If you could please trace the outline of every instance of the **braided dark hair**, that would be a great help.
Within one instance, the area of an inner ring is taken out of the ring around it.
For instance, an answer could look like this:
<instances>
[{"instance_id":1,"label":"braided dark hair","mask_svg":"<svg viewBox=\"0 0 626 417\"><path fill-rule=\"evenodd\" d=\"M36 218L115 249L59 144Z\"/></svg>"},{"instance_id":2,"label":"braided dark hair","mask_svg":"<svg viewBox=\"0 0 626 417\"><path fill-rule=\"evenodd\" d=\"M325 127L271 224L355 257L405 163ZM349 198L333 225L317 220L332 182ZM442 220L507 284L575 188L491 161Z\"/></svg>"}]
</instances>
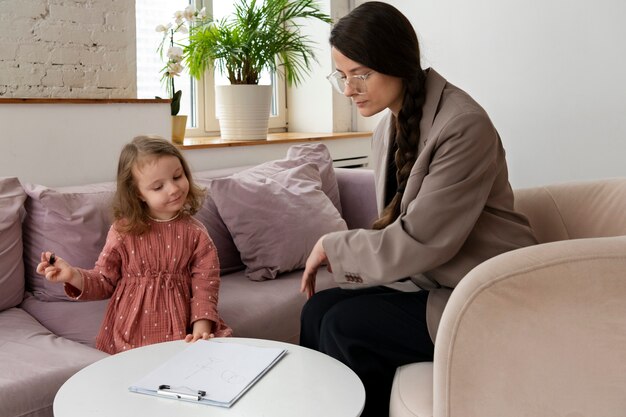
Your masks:
<instances>
[{"instance_id":1,"label":"braided dark hair","mask_svg":"<svg viewBox=\"0 0 626 417\"><path fill-rule=\"evenodd\" d=\"M411 170L416 160L420 135L420 123L425 96L425 74L421 68L419 44L416 33L408 19L396 8L383 2L369 1L359 6L338 21L331 31L330 44L348 58L381 73L403 79L404 93L401 110L393 119L390 136L397 146L395 157L398 191L373 225L373 229L382 229L394 221L400 215L400 203Z\"/></svg>"}]
</instances>

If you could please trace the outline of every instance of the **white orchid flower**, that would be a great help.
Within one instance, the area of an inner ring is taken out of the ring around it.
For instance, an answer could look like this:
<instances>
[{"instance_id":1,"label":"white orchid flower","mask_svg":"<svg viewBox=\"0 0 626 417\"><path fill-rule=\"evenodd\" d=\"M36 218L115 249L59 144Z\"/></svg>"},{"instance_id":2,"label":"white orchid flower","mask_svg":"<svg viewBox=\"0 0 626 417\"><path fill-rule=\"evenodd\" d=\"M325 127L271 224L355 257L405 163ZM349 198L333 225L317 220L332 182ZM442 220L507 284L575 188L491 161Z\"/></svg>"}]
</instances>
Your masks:
<instances>
[{"instance_id":1,"label":"white orchid flower","mask_svg":"<svg viewBox=\"0 0 626 417\"><path fill-rule=\"evenodd\" d=\"M155 31L158 32L167 32L172 26L171 22L166 25L164 25L160 24L156 26Z\"/></svg>"},{"instance_id":2,"label":"white orchid flower","mask_svg":"<svg viewBox=\"0 0 626 417\"><path fill-rule=\"evenodd\" d=\"M183 22L184 16L184 12L182 11L176 11L174 14L175 23L178 25L179 25Z\"/></svg>"},{"instance_id":3,"label":"white orchid flower","mask_svg":"<svg viewBox=\"0 0 626 417\"><path fill-rule=\"evenodd\" d=\"M168 72L169 77L179 76L182 71L183 71L184 67L178 62L170 62L167 67L168 67L167 73Z\"/></svg>"},{"instance_id":4,"label":"white orchid flower","mask_svg":"<svg viewBox=\"0 0 626 417\"><path fill-rule=\"evenodd\" d=\"M173 46L168 49L167 53L167 57L171 60L177 62L183 59L183 49L179 47Z\"/></svg>"},{"instance_id":5,"label":"white orchid flower","mask_svg":"<svg viewBox=\"0 0 626 417\"><path fill-rule=\"evenodd\" d=\"M185 19L190 22L194 19L196 12L196 10L194 6L192 5L190 5L186 7L183 13Z\"/></svg>"},{"instance_id":6,"label":"white orchid flower","mask_svg":"<svg viewBox=\"0 0 626 417\"><path fill-rule=\"evenodd\" d=\"M166 25L158 25L155 30L163 33L163 37L157 50L161 58L164 58L165 48L169 45L175 45L175 38L179 41L186 37L176 37L179 31L182 34L188 34L190 29L187 25L192 23L197 19L203 19L206 14L204 7L200 12L197 12L194 6L190 5L183 10L178 10L173 14L174 20ZM176 91L174 83L174 77L181 75L184 69L182 62L184 55L184 48L177 46L170 46L166 51L167 61L165 67L161 69L161 80L165 85L171 99L173 98ZM171 114L176 114L173 106Z\"/></svg>"}]
</instances>

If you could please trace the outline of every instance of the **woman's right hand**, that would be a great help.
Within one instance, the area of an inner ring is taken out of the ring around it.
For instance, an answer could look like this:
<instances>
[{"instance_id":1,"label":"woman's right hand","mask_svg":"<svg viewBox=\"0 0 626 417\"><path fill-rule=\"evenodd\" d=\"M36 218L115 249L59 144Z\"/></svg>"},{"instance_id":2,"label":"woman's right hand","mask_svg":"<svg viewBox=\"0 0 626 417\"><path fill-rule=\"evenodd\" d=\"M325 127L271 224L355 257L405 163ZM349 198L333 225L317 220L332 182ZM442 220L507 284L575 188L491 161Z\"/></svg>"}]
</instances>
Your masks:
<instances>
[{"instance_id":1,"label":"woman's right hand","mask_svg":"<svg viewBox=\"0 0 626 417\"><path fill-rule=\"evenodd\" d=\"M48 281L55 282L67 282L82 291L82 276L79 271L73 267L63 259L55 255L51 252L42 252L41 256L41 260L36 269L37 273L44 276ZM52 264L50 261L52 256L54 256L54 260Z\"/></svg>"},{"instance_id":2,"label":"woman's right hand","mask_svg":"<svg viewBox=\"0 0 626 417\"><path fill-rule=\"evenodd\" d=\"M322 236L315 244L306 262L302 278L300 292L306 293L307 299L311 297L315 294L315 287L317 271L321 265L328 262L328 259L322 244L324 236ZM328 271L332 272L331 264L328 264Z\"/></svg>"}]
</instances>

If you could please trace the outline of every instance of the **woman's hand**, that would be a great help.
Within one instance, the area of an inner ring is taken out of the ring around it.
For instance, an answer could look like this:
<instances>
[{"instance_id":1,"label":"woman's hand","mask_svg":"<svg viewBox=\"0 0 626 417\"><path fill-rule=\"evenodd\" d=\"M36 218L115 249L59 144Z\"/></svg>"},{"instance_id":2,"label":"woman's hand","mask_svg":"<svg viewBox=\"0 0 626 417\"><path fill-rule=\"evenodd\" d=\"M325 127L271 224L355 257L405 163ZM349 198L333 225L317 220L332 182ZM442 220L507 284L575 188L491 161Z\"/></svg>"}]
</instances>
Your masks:
<instances>
[{"instance_id":1,"label":"woman's hand","mask_svg":"<svg viewBox=\"0 0 626 417\"><path fill-rule=\"evenodd\" d=\"M188 334L185 338L185 342L194 342L201 339L206 340L214 337L214 334L212 332L212 321L205 319L201 319L193 322L193 327L192 334Z\"/></svg>"},{"instance_id":2,"label":"woman's hand","mask_svg":"<svg viewBox=\"0 0 626 417\"><path fill-rule=\"evenodd\" d=\"M43 252L41 255L41 260L36 269L37 273L44 276L48 281L69 283L77 289L82 291L83 278L79 271L73 267L62 258L58 257L51 252Z\"/></svg>"},{"instance_id":3,"label":"woman's hand","mask_svg":"<svg viewBox=\"0 0 626 417\"><path fill-rule=\"evenodd\" d=\"M315 287L317 271L322 264L328 263L328 259L322 244L324 236L322 236L315 244L306 262L304 271L302 277L300 292L306 293L307 299L315 294ZM333 272L329 263L327 268L329 272Z\"/></svg>"}]
</instances>

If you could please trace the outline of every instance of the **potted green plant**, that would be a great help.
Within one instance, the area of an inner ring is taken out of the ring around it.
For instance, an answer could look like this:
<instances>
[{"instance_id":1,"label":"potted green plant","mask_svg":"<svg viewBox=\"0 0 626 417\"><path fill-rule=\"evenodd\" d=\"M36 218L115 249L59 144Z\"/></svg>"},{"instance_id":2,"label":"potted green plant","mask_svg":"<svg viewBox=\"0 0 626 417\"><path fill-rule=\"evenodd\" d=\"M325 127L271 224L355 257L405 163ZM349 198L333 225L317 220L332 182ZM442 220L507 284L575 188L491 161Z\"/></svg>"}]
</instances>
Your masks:
<instances>
[{"instance_id":1,"label":"potted green plant","mask_svg":"<svg viewBox=\"0 0 626 417\"><path fill-rule=\"evenodd\" d=\"M155 30L163 33L163 37L157 49L158 54L163 60L165 54L167 58L164 66L161 70L161 81L165 86L170 99L172 122L172 140L177 143L183 143L185 133L187 117L186 115L179 115L182 91L175 88L175 77L179 76L184 69L182 64L183 58L183 45L175 39L177 34L187 34L191 25L195 22L203 22L206 20L205 9L198 11L195 10L194 6L190 5L184 10L174 12L174 23L169 23L165 25L158 25ZM169 47L165 50L166 45Z\"/></svg>"},{"instance_id":2,"label":"potted green plant","mask_svg":"<svg viewBox=\"0 0 626 417\"><path fill-rule=\"evenodd\" d=\"M266 139L271 100L271 86L258 85L262 71L276 72L285 78L289 85L298 85L310 71L312 63L315 59L312 42L307 35L301 33L300 27L303 20L312 19L330 23L330 17L321 10L317 2L313 0L239 0L235 5L233 14L219 20L207 20L190 28L188 43L184 50L185 59L192 77L201 78L207 70L213 69L226 76L231 84L227 86L216 86L216 108L223 140L237 140ZM247 115L253 118L251 128L243 126L246 122L241 119Z\"/></svg>"}]
</instances>

